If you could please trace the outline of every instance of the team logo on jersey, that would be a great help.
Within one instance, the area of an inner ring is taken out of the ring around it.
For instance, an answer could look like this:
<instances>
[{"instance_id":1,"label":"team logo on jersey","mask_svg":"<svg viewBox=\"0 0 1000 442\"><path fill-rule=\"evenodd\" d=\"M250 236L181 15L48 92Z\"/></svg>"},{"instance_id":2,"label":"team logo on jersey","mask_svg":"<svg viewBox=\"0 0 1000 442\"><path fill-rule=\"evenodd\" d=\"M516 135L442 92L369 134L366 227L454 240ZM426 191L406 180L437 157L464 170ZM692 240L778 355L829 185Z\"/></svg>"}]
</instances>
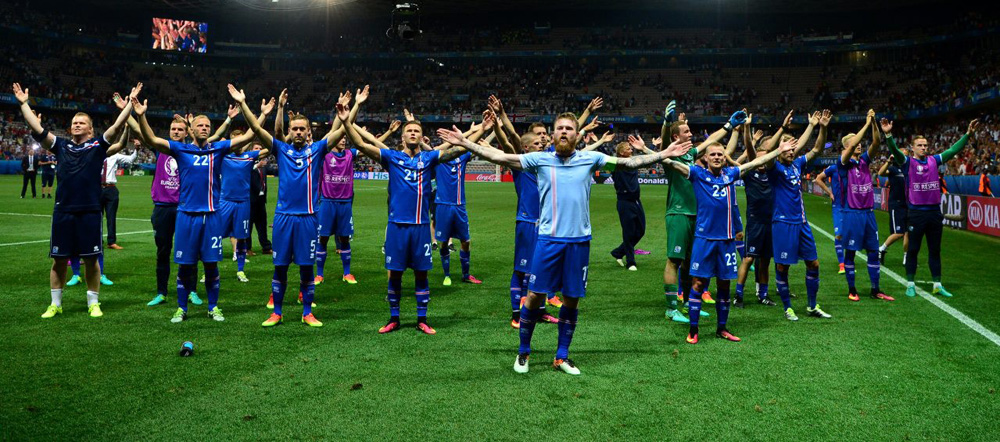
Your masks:
<instances>
[{"instance_id":1,"label":"team logo on jersey","mask_svg":"<svg viewBox=\"0 0 1000 442\"><path fill-rule=\"evenodd\" d=\"M404 161L402 160L398 160L398 164L400 165L404 165Z\"/></svg>"},{"instance_id":2,"label":"team logo on jersey","mask_svg":"<svg viewBox=\"0 0 1000 442\"><path fill-rule=\"evenodd\" d=\"M417 166L418 168L422 168L424 167L424 163L422 161L418 161Z\"/></svg>"},{"instance_id":3,"label":"team logo on jersey","mask_svg":"<svg viewBox=\"0 0 1000 442\"><path fill-rule=\"evenodd\" d=\"M293 155L294 151L292 149L288 149L287 152L288 155Z\"/></svg>"},{"instance_id":4,"label":"team logo on jersey","mask_svg":"<svg viewBox=\"0 0 1000 442\"><path fill-rule=\"evenodd\" d=\"M167 175L172 177L177 176L177 172L178 173L176 160L172 157L169 157L164 164L164 171Z\"/></svg>"},{"instance_id":5,"label":"team logo on jersey","mask_svg":"<svg viewBox=\"0 0 1000 442\"><path fill-rule=\"evenodd\" d=\"M307 148L305 152L305 153L307 156L311 155L312 151L311 148Z\"/></svg>"}]
</instances>

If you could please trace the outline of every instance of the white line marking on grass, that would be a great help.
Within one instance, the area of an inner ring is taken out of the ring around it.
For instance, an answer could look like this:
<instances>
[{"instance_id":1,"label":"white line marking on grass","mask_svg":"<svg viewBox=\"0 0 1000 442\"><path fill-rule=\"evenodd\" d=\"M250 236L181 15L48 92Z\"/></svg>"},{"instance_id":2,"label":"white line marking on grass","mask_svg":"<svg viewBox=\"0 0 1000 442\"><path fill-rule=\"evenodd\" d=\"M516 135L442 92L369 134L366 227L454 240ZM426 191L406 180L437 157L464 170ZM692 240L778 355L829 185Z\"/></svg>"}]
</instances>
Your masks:
<instances>
[{"instance_id":1,"label":"white line marking on grass","mask_svg":"<svg viewBox=\"0 0 1000 442\"><path fill-rule=\"evenodd\" d=\"M51 215L37 214L14 213L4 212L0 212L0 215L17 216L43 217L51 218ZM125 218L118 217L116 220L133 221L141 221L150 222L149 219Z\"/></svg>"},{"instance_id":2,"label":"white line marking on grass","mask_svg":"<svg viewBox=\"0 0 1000 442\"><path fill-rule=\"evenodd\" d=\"M48 238L44 240L40 240L20 242L10 243L6 243L0 244L0 247L21 245L41 243L46 243L50 241ZM155 230L147 230L143 231L130 232L122 233L118 233L119 236L138 234L153 233Z\"/></svg>"},{"instance_id":3,"label":"white line marking on grass","mask_svg":"<svg viewBox=\"0 0 1000 442\"><path fill-rule=\"evenodd\" d=\"M998 335L964 314L936 298L918 286L915 286L918 295L931 303L935 306L952 316L971 329L980 334L998 346L1000 346L1000 335ZM904 278L884 266L881 269L882 274L886 275L895 280L905 288L908 284ZM833 235L810 222L813 229L817 231L832 241L835 239ZM860 254L855 255L867 263L867 256Z\"/></svg>"}]
</instances>

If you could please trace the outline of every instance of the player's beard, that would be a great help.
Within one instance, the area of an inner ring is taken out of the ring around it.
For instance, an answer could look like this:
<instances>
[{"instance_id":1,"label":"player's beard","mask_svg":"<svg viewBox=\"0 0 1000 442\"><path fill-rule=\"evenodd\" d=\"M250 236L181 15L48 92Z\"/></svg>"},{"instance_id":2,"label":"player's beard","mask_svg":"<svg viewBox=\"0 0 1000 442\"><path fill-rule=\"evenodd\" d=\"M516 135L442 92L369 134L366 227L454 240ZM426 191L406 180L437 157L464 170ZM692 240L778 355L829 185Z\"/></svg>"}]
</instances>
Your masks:
<instances>
[{"instance_id":1,"label":"player's beard","mask_svg":"<svg viewBox=\"0 0 1000 442\"><path fill-rule=\"evenodd\" d=\"M576 145L577 143L575 139L571 141L567 137L566 141L561 138L557 140L554 147L557 155L566 157L572 155L575 151Z\"/></svg>"}]
</instances>

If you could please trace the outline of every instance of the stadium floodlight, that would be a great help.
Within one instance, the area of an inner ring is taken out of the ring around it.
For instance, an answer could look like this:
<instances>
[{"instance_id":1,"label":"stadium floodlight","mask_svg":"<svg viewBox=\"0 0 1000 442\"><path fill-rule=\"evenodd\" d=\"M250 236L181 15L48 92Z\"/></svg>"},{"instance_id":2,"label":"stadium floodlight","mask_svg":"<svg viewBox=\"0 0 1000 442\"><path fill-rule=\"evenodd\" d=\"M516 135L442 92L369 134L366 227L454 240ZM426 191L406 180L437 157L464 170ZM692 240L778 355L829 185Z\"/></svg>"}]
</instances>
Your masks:
<instances>
[{"instance_id":1,"label":"stadium floodlight","mask_svg":"<svg viewBox=\"0 0 1000 442\"><path fill-rule=\"evenodd\" d=\"M391 26L386 33L391 38L394 36L403 40L411 40L422 33L419 20L419 5L415 3L402 3L397 5L392 13L392 22Z\"/></svg>"}]
</instances>

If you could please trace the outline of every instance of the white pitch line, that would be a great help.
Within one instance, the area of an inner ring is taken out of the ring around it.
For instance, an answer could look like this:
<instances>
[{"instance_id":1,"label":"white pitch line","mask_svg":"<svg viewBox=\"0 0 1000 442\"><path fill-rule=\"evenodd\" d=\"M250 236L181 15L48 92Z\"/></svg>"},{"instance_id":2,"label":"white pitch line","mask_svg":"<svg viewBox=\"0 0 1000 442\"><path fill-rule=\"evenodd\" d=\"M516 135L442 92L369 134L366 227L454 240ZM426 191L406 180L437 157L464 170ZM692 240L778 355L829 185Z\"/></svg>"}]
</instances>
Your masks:
<instances>
[{"instance_id":1,"label":"white pitch line","mask_svg":"<svg viewBox=\"0 0 1000 442\"><path fill-rule=\"evenodd\" d=\"M7 212L0 212L0 215L17 216L43 217L51 218L51 215L37 214L12 213ZM119 217L115 220L134 221L141 221L150 222L150 219L122 218Z\"/></svg>"},{"instance_id":2,"label":"white pitch line","mask_svg":"<svg viewBox=\"0 0 1000 442\"><path fill-rule=\"evenodd\" d=\"M0 244L0 247L21 245L30 244L42 243L46 243L50 241L48 238L44 240L28 241L23 242L7 243ZM155 230L146 230L144 231L129 232L123 233L118 233L119 236L138 234L151 233Z\"/></svg>"},{"instance_id":3,"label":"white pitch line","mask_svg":"<svg viewBox=\"0 0 1000 442\"><path fill-rule=\"evenodd\" d=\"M916 291L919 296L955 318L965 325L983 336L998 346L1000 346L1000 336L969 317L933 296L918 286L916 286ZM880 271L896 281L904 287L907 287L908 283L904 278L887 268L883 266ZM819 232L832 241L835 239L833 235L810 222L813 229ZM858 253L857 257L866 262L868 258L864 255Z\"/></svg>"}]
</instances>

